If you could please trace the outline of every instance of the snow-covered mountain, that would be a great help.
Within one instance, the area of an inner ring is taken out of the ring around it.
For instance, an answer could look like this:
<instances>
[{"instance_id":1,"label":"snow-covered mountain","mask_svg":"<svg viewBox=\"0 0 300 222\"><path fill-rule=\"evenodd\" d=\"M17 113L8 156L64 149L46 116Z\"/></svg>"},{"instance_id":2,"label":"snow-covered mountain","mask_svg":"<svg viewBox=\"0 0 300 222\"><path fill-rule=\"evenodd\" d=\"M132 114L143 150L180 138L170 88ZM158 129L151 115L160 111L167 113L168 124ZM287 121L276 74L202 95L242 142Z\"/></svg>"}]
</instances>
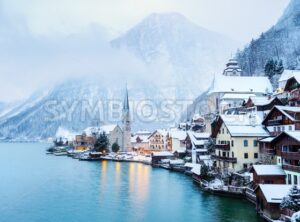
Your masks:
<instances>
[{"instance_id":1,"label":"snow-covered mountain","mask_svg":"<svg viewBox=\"0 0 300 222\"><path fill-rule=\"evenodd\" d=\"M0 114L0 138L24 140L43 139L54 136L59 131L81 132L85 127L97 124L120 123L120 119L110 118L113 107L107 106L98 108L99 102L108 103L112 101L122 101L125 83L127 80L129 89L129 97L132 102L133 129L152 129L169 126L179 119L184 107L180 105L174 105L177 101L181 104L191 103L196 97L207 89L214 75L220 73L231 53L236 50L237 44L228 38L195 25L182 15L175 13L167 14L152 14L120 37L108 43L108 47L112 46L112 50L103 47L107 53L113 52L133 56L138 62L138 68L130 69L141 71L137 74L133 74L126 69L119 68L120 72L116 74L115 66L112 73L108 65L120 64L127 65L122 63L112 63L110 58L115 59L120 59L124 57L116 55L106 58L99 55L100 60L107 61L105 66L101 71L101 76L96 77L89 72L97 69L87 61L92 55L97 54L96 33L92 35L92 40L87 37L83 38L88 47L81 50L87 59L78 59L79 63L87 63L87 76L62 82L49 90L39 91L27 100L10 107ZM158 113L150 122L140 117L141 104L145 104L145 100L153 104ZM74 40L70 37L66 43L67 47L61 42L58 47L55 43L54 47L59 48L64 47L65 51L73 58L77 50L72 50L71 46L76 45L75 49L79 48L78 37ZM166 107L162 109L162 103L167 101L173 103L171 115L176 117L166 119ZM84 68L76 69L77 63L73 72L78 73ZM133 66L134 62L127 66Z\"/></svg>"},{"instance_id":2,"label":"snow-covered mountain","mask_svg":"<svg viewBox=\"0 0 300 222\"><path fill-rule=\"evenodd\" d=\"M167 13L163 14L151 14L138 24L121 36L111 42L112 47L123 49L128 49L148 64L158 63L162 65L166 64L170 66L172 70L170 80L174 82L176 85L191 84L191 87L195 87L199 90L207 87L207 85L212 79L214 74L221 73L225 63L231 55L238 47L236 42L220 34L208 30L198 26L190 21L183 15L176 13ZM195 80L197 83L195 86Z\"/></svg>"},{"instance_id":3,"label":"snow-covered mountain","mask_svg":"<svg viewBox=\"0 0 300 222\"><path fill-rule=\"evenodd\" d=\"M258 74L263 73L264 67L266 63L269 59L282 60L285 68L292 69L300 69L300 0L291 0L288 6L285 10L282 16L277 23L267 31L261 35L258 39L251 41L247 47L242 51L237 54L238 59L245 74Z\"/></svg>"}]
</instances>

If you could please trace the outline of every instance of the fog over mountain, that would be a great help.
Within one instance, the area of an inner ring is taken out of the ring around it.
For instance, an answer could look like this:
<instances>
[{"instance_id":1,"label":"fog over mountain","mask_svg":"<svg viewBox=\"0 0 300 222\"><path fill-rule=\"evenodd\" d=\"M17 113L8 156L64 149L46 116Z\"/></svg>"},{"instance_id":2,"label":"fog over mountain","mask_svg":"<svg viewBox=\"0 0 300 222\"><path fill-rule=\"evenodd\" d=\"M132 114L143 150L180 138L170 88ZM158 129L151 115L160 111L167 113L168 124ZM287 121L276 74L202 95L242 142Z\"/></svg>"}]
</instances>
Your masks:
<instances>
[{"instance_id":1,"label":"fog over mountain","mask_svg":"<svg viewBox=\"0 0 300 222\"><path fill-rule=\"evenodd\" d=\"M54 38L31 35L28 30L16 30L21 33L14 39L7 38L2 41L7 47L14 47L18 49L10 51L19 59L17 67L10 63L9 56L0 53L2 60L2 69L12 70L25 73L16 81L22 84L22 78L26 78L26 71L46 73L53 76L53 81L47 80L44 85L51 83L52 87L48 88L44 87L43 93L36 93L27 100L7 107L0 115L0 134L1 138L42 139L55 135L59 128L80 132L86 127L96 122L109 123L110 121L94 115L80 122L82 105L75 106L71 121L65 118L67 110L61 106L62 101L72 105L76 101L83 101L87 100L93 105L95 101L122 100L125 83L128 83L130 101L139 101L151 98L157 105L167 99L174 101L191 101L202 92L207 89L215 73L221 73L224 64L237 47L235 42L219 34L207 30L196 25L183 16L177 13L168 13L166 14L153 14L147 17L141 22L124 34L110 42L106 38L106 30L97 25L88 27L84 32L65 37L61 36ZM149 123L138 120L132 124L134 129L164 127L174 123L179 117L181 111L175 107L175 112L179 116L171 122L164 122L158 117ZM57 101L58 118L49 122L49 112L44 111L50 101ZM41 82L38 78L42 79L44 75L38 75L37 79L32 79L32 86ZM22 42L24 37L29 44ZM58 84L56 80L62 77ZM16 41L19 45L12 45Z\"/></svg>"}]
</instances>

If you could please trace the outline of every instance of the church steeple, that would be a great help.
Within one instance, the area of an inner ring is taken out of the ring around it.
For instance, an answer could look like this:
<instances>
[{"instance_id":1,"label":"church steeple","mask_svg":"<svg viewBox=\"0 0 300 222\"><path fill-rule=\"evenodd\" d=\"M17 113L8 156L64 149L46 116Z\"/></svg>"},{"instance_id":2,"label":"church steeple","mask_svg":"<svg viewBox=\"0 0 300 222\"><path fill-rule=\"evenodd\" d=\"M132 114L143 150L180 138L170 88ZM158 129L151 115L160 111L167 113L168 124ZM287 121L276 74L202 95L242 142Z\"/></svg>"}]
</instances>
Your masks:
<instances>
[{"instance_id":1,"label":"church steeple","mask_svg":"<svg viewBox=\"0 0 300 222\"><path fill-rule=\"evenodd\" d=\"M123 127L122 125L123 135L123 144L122 151L127 152L129 152L131 149L131 119L130 114L129 99L127 86L126 84L125 94L123 104L123 110L122 121Z\"/></svg>"}]
</instances>

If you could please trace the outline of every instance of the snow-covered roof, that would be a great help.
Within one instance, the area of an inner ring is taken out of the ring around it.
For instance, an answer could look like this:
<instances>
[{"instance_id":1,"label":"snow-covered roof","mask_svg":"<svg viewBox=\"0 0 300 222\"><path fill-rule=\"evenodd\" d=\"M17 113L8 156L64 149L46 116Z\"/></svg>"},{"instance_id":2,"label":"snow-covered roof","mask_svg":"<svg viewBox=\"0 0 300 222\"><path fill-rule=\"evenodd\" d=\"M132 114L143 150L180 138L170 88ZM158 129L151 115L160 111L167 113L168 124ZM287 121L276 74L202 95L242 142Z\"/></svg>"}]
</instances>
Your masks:
<instances>
[{"instance_id":1,"label":"snow-covered roof","mask_svg":"<svg viewBox=\"0 0 300 222\"><path fill-rule=\"evenodd\" d=\"M146 130L140 130L136 132L135 135L149 135L147 136L151 135L151 132L150 132Z\"/></svg>"},{"instance_id":2,"label":"snow-covered roof","mask_svg":"<svg viewBox=\"0 0 300 222\"><path fill-rule=\"evenodd\" d=\"M180 159L175 159L177 160L170 160L170 164L175 164L173 165L178 164L184 164L184 160Z\"/></svg>"},{"instance_id":3,"label":"snow-covered roof","mask_svg":"<svg viewBox=\"0 0 300 222\"><path fill-rule=\"evenodd\" d=\"M242 76L243 77L237 76L220 76L214 80L214 87L210 90L208 94L217 93L262 93L264 94L268 92L272 92L272 86L268 78L266 77L246 76L248 77Z\"/></svg>"},{"instance_id":4,"label":"snow-covered roof","mask_svg":"<svg viewBox=\"0 0 300 222\"><path fill-rule=\"evenodd\" d=\"M259 106L267 105L268 104L274 100L275 98L275 97L271 99L269 97L265 96L252 96L254 97L250 97L250 98L254 105Z\"/></svg>"},{"instance_id":5,"label":"snow-covered roof","mask_svg":"<svg viewBox=\"0 0 300 222\"><path fill-rule=\"evenodd\" d=\"M286 112L293 112L300 113L300 107L284 106L275 106L274 108L276 107L277 109L288 117L292 120L294 121L297 119L293 118L295 117L291 115Z\"/></svg>"},{"instance_id":6,"label":"snow-covered roof","mask_svg":"<svg viewBox=\"0 0 300 222\"><path fill-rule=\"evenodd\" d=\"M201 165L199 164L195 164L192 169L191 172L197 175L200 175L201 173Z\"/></svg>"},{"instance_id":7,"label":"snow-covered roof","mask_svg":"<svg viewBox=\"0 0 300 222\"><path fill-rule=\"evenodd\" d=\"M227 93L220 99L224 100L229 99L233 99L248 100L249 98L250 97L254 97L255 95L256 94L241 93L243 94L235 93Z\"/></svg>"},{"instance_id":8,"label":"snow-covered roof","mask_svg":"<svg viewBox=\"0 0 300 222\"><path fill-rule=\"evenodd\" d=\"M242 137L253 137L251 136L260 137L267 137L270 135L269 134L264 128L261 124L261 121L258 115L253 116L249 115L221 115L221 117L228 130L231 135L231 136Z\"/></svg>"},{"instance_id":9,"label":"snow-covered roof","mask_svg":"<svg viewBox=\"0 0 300 222\"><path fill-rule=\"evenodd\" d=\"M279 78L279 82L283 82L286 81L291 78L295 76L300 76L300 70L284 70L284 71L281 75L280 80Z\"/></svg>"},{"instance_id":10,"label":"snow-covered roof","mask_svg":"<svg viewBox=\"0 0 300 222\"><path fill-rule=\"evenodd\" d=\"M257 175L261 176L266 175L285 175L285 173L281 167L282 166L276 165L253 165L253 168L257 174Z\"/></svg>"},{"instance_id":11,"label":"snow-covered roof","mask_svg":"<svg viewBox=\"0 0 300 222\"><path fill-rule=\"evenodd\" d=\"M161 151L163 152L155 152L151 155L156 156L172 156L174 155L170 152L166 151Z\"/></svg>"},{"instance_id":12,"label":"snow-covered roof","mask_svg":"<svg viewBox=\"0 0 300 222\"><path fill-rule=\"evenodd\" d=\"M268 137L264 138L258 141L263 142L271 142L276 138L274 137Z\"/></svg>"},{"instance_id":13,"label":"snow-covered roof","mask_svg":"<svg viewBox=\"0 0 300 222\"><path fill-rule=\"evenodd\" d=\"M299 142L300 142L300 131L286 131L283 133L285 133Z\"/></svg>"},{"instance_id":14,"label":"snow-covered roof","mask_svg":"<svg viewBox=\"0 0 300 222\"><path fill-rule=\"evenodd\" d=\"M282 201L284 197L288 195L290 190L292 187L292 185L288 185L272 184L260 184L259 186L268 203L276 203L280 204Z\"/></svg>"},{"instance_id":15,"label":"snow-covered roof","mask_svg":"<svg viewBox=\"0 0 300 222\"><path fill-rule=\"evenodd\" d=\"M187 164L186 162L184 166L187 167L193 168L194 167L200 164L192 163L188 162Z\"/></svg>"}]
</instances>

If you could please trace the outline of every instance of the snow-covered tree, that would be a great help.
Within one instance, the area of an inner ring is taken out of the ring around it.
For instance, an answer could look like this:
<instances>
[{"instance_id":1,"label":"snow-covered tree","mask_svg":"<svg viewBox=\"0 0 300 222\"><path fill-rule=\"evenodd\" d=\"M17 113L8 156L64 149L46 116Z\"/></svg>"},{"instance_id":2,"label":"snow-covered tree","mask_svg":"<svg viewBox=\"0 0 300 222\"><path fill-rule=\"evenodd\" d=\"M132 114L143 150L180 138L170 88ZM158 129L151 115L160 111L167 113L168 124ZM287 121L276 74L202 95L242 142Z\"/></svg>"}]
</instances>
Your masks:
<instances>
[{"instance_id":1,"label":"snow-covered tree","mask_svg":"<svg viewBox=\"0 0 300 222\"><path fill-rule=\"evenodd\" d=\"M290 191L288 195L287 196L283 198L281 205L280 205L282 209L286 208L296 212L299 211L300 211L300 191L299 187L295 186L293 186Z\"/></svg>"},{"instance_id":2,"label":"snow-covered tree","mask_svg":"<svg viewBox=\"0 0 300 222\"><path fill-rule=\"evenodd\" d=\"M295 213L294 213L291 218L291 222L300 222L300 211L299 211Z\"/></svg>"}]
</instances>

